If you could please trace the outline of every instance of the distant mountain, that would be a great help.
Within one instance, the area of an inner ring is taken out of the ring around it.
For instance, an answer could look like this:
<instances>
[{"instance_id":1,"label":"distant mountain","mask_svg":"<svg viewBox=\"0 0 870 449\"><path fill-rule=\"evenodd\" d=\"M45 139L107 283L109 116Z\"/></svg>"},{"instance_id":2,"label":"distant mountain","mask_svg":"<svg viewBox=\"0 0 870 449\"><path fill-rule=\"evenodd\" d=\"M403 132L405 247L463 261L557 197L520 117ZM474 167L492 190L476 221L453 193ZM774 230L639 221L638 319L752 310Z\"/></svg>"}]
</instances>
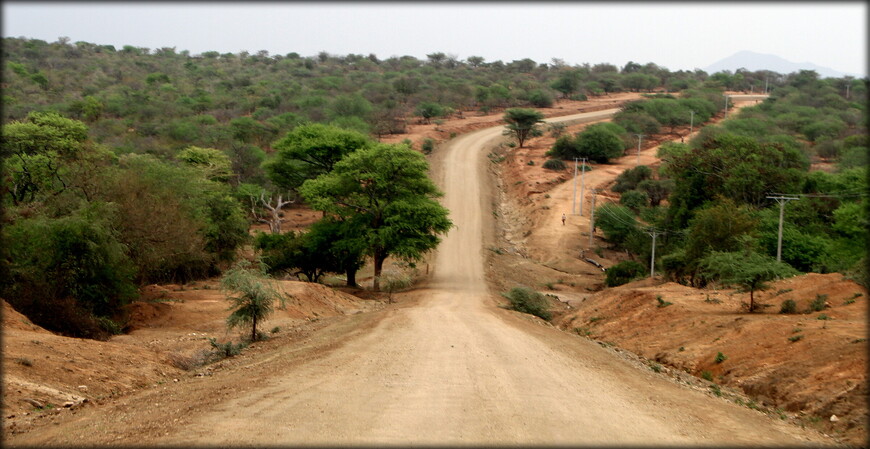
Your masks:
<instances>
[{"instance_id":1,"label":"distant mountain","mask_svg":"<svg viewBox=\"0 0 870 449\"><path fill-rule=\"evenodd\" d=\"M718 61L703 69L710 74L726 70L734 72L738 69L743 68L749 71L768 70L782 74L787 74L797 72L801 70L814 70L823 78L827 77L840 78L848 75L861 78L865 76L857 74L840 72L830 68L824 67L808 62L797 63L789 61L775 55L761 54L749 51L741 51L733 55Z\"/></svg>"}]
</instances>

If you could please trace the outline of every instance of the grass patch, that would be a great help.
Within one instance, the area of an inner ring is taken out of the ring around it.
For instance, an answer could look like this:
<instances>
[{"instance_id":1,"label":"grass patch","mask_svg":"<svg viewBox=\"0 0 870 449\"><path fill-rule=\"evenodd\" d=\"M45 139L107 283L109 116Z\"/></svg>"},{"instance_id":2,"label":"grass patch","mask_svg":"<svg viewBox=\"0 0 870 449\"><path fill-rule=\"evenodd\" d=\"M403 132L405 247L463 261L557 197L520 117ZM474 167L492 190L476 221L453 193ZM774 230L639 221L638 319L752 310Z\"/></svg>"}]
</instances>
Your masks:
<instances>
[{"instance_id":1,"label":"grass patch","mask_svg":"<svg viewBox=\"0 0 870 449\"><path fill-rule=\"evenodd\" d=\"M705 303L720 304L721 302L722 301L715 298L711 299L709 295L710 294L706 295Z\"/></svg>"},{"instance_id":2,"label":"grass patch","mask_svg":"<svg viewBox=\"0 0 870 449\"><path fill-rule=\"evenodd\" d=\"M592 333L589 329L588 327L580 326L581 327L576 327L572 330L576 333L581 336L590 336Z\"/></svg>"},{"instance_id":3,"label":"grass patch","mask_svg":"<svg viewBox=\"0 0 870 449\"><path fill-rule=\"evenodd\" d=\"M659 364L655 362L650 362L649 366L652 371L656 373L661 373L662 371L662 365Z\"/></svg>"},{"instance_id":4,"label":"grass patch","mask_svg":"<svg viewBox=\"0 0 870 449\"><path fill-rule=\"evenodd\" d=\"M562 160L556 159L550 159L546 161L542 164L543 168L551 170L566 170L566 164Z\"/></svg>"},{"instance_id":5,"label":"grass patch","mask_svg":"<svg viewBox=\"0 0 870 449\"><path fill-rule=\"evenodd\" d=\"M789 341L793 343L799 341L804 338L804 335L800 334L796 335L795 335L788 338Z\"/></svg>"},{"instance_id":6,"label":"grass patch","mask_svg":"<svg viewBox=\"0 0 870 449\"><path fill-rule=\"evenodd\" d=\"M712 391L715 396L719 397L723 396L722 395L721 389L719 385L714 384L714 385L709 386L710 390Z\"/></svg>"},{"instance_id":7,"label":"grass patch","mask_svg":"<svg viewBox=\"0 0 870 449\"><path fill-rule=\"evenodd\" d=\"M663 308L672 305L673 303L664 300L661 295L657 295L656 299L658 303L657 307L659 308Z\"/></svg>"},{"instance_id":8,"label":"grass patch","mask_svg":"<svg viewBox=\"0 0 870 449\"><path fill-rule=\"evenodd\" d=\"M701 378L708 381L712 382L713 381L713 377L711 372L706 370L701 372Z\"/></svg>"}]
</instances>

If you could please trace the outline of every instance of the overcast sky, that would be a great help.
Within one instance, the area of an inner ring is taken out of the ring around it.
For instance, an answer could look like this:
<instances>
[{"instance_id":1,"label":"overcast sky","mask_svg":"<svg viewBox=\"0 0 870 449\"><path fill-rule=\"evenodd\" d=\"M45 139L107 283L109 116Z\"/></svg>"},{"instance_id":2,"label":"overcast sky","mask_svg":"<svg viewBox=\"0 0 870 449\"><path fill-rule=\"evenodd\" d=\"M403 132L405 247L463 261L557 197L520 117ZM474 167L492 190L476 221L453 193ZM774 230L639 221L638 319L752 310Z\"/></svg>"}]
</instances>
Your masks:
<instances>
[{"instance_id":1,"label":"overcast sky","mask_svg":"<svg viewBox=\"0 0 870 449\"><path fill-rule=\"evenodd\" d=\"M772 3L739 2L669 3L528 2L438 3L367 2L345 3L273 2L257 3L223 2L180 3L114 2L95 3L79 2L3 2L3 36L35 38L53 42L62 36L97 44L154 48L171 47L197 54L207 51L231 52L267 50L271 55L294 52L311 57L322 51L338 55L375 53L380 59L407 54L424 60L427 53L442 52L463 59L473 55L506 62L526 58L545 64L558 57L570 65L608 62L621 67L628 61L659 64L673 71L702 68L742 50L779 56L793 62L810 62L842 72L867 76L867 5L864 1Z\"/></svg>"}]
</instances>

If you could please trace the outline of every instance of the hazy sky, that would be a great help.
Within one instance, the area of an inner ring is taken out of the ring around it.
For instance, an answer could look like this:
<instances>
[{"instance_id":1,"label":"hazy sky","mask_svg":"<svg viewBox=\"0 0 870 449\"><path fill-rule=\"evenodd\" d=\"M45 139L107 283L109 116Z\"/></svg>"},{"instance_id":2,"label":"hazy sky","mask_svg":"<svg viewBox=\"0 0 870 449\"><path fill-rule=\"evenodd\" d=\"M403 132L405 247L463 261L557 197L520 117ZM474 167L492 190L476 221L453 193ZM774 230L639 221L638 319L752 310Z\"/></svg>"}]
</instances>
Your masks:
<instances>
[{"instance_id":1,"label":"hazy sky","mask_svg":"<svg viewBox=\"0 0 870 449\"><path fill-rule=\"evenodd\" d=\"M609 62L621 67L628 61L653 62L674 71L702 68L742 50L776 55L793 62L810 62L842 72L867 75L867 3L862 1L773 3L741 2L642 3L556 2L407 3L399 2L274 2L252 3L231 2L169 3L125 2L3 2L3 36L36 38L53 42L63 35L74 41L152 48L170 47L196 54L212 50L224 53L268 51L271 55L295 52L308 57L323 51L338 55L375 53L380 59L408 54L424 60L427 53L442 52L463 59L473 55L506 62L526 58L545 64L558 57L569 64Z\"/></svg>"}]
</instances>

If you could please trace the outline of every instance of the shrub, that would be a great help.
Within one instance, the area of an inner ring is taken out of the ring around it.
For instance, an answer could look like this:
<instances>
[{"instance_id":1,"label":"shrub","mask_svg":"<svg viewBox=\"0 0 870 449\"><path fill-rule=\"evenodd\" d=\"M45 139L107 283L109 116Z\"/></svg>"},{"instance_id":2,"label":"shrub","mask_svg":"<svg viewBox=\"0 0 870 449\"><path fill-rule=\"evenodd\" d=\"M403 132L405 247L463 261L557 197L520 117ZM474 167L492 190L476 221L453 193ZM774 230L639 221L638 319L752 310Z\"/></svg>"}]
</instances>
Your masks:
<instances>
[{"instance_id":1,"label":"shrub","mask_svg":"<svg viewBox=\"0 0 870 449\"><path fill-rule=\"evenodd\" d=\"M782 314L789 314L796 313L797 308L795 300L789 300L782 301L780 312Z\"/></svg>"},{"instance_id":2,"label":"shrub","mask_svg":"<svg viewBox=\"0 0 870 449\"><path fill-rule=\"evenodd\" d=\"M534 315L546 320L550 320L552 316L549 310L549 304L545 297L540 293L525 287L514 287L510 292L503 294L510 302L512 309L520 312Z\"/></svg>"},{"instance_id":3,"label":"shrub","mask_svg":"<svg viewBox=\"0 0 870 449\"><path fill-rule=\"evenodd\" d=\"M608 163L610 159L619 157L623 154L624 145L619 135L608 127L592 125L577 135L576 144L580 157L586 157L595 162Z\"/></svg>"},{"instance_id":4,"label":"shrub","mask_svg":"<svg viewBox=\"0 0 870 449\"><path fill-rule=\"evenodd\" d=\"M640 277L643 277L645 270L644 266L637 262L628 260L621 262L607 269L606 272L605 285L612 287L622 285Z\"/></svg>"},{"instance_id":5,"label":"shrub","mask_svg":"<svg viewBox=\"0 0 870 449\"><path fill-rule=\"evenodd\" d=\"M571 136L563 135L559 137L549 151L545 154L562 159L572 159L579 156L579 150L577 149L575 140Z\"/></svg>"},{"instance_id":6,"label":"shrub","mask_svg":"<svg viewBox=\"0 0 870 449\"><path fill-rule=\"evenodd\" d=\"M9 265L9 279L4 282L2 293L14 307L35 324L66 336L101 339L118 331L117 326L102 326L97 317L115 316L128 301L136 296L132 265L113 225L114 211L108 204L89 204L67 216L56 218L41 216L20 220L5 229L4 237Z\"/></svg>"},{"instance_id":7,"label":"shrub","mask_svg":"<svg viewBox=\"0 0 870 449\"><path fill-rule=\"evenodd\" d=\"M623 193L620 198L620 204L625 206L634 211L637 212L642 208L646 206L649 200L647 193L636 190L630 190Z\"/></svg>"},{"instance_id":8,"label":"shrub","mask_svg":"<svg viewBox=\"0 0 870 449\"><path fill-rule=\"evenodd\" d=\"M533 106L540 108L547 108L552 106L554 101L551 95L547 92L540 89L537 89L530 92L529 91L528 100Z\"/></svg>"},{"instance_id":9,"label":"shrub","mask_svg":"<svg viewBox=\"0 0 870 449\"><path fill-rule=\"evenodd\" d=\"M434 140L430 138L425 138L421 145L421 151L425 154L431 154L434 149L435 145L435 141Z\"/></svg>"},{"instance_id":10,"label":"shrub","mask_svg":"<svg viewBox=\"0 0 870 449\"><path fill-rule=\"evenodd\" d=\"M728 357L721 352L718 352L714 360L715 363L721 363L725 361Z\"/></svg>"},{"instance_id":11,"label":"shrub","mask_svg":"<svg viewBox=\"0 0 870 449\"><path fill-rule=\"evenodd\" d=\"M564 122L555 122L553 123L549 123L548 126L550 134L553 138L558 138L562 136L567 126Z\"/></svg>"},{"instance_id":12,"label":"shrub","mask_svg":"<svg viewBox=\"0 0 870 449\"><path fill-rule=\"evenodd\" d=\"M788 339L791 343L796 342L800 340L805 336L801 335L795 335L790 337Z\"/></svg>"},{"instance_id":13,"label":"shrub","mask_svg":"<svg viewBox=\"0 0 870 449\"><path fill-rule=\"evenodd\" d=\"M244 349L247 345L242 342L235 344L231 341L226 342L222 343L217 342L215 338L208 338L209 343L216 351L216 355L221 358L233 357L234 356L240 354L242 349Z\"/></svg>"},{"instance_id":14,"label":"shrub","mask_svg":"<svg viewBox=\"0 0 870 449\"><path fill-rule=\"evenodd\" d=\"M825 294L817 294L815 299L810 303L809 308L809 312L814 312L821 311L825 309L828 296Z\"/></svg>"},{"instance_id":15,"label":"shrub","mask_svg":"<svg viewBox=\"0 0 870 449\"><path fill-rule=\"evenodd\" d=\"M702 371L701 374L701 378L711 382L713 381L713 377L711 372L709 371Z\"/></svg>"},{"instance_id":16,"label":"shrub","mask_svg":"<svg viewBox=\"0 0 870 449\"><path fill-rule=\"evenodd\" d=\"M562 160L556 159L549 159L543 164L543 168L551 170L563 170L566 168L566 164Z\"/></svg>"},{"instance_id":17,"label":"shrub","mask_svg":"<svg viewBox=\"0 0 870 449\"><path fill-rule=\"evenodd\" d=\"M614 186L610 189L614 192L621 193L636 189L640 182L651 178L652 174L651 168L645 165L641 165L624 171L616 178Z\"/></svg>"}]
</instances>

